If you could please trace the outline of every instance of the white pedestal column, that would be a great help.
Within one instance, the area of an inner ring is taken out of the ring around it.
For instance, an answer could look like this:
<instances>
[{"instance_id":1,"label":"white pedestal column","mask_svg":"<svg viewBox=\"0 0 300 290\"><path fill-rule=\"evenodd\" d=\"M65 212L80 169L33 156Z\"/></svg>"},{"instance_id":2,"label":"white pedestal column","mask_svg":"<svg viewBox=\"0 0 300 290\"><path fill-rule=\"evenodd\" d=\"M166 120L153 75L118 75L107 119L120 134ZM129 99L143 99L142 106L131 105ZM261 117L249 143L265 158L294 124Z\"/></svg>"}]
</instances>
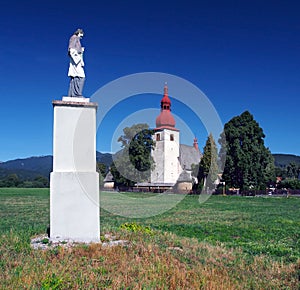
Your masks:
<instances>
[{"instance_id":1,"label":"white pedestal column","mask_svg":"<svg viewBox=\"0 0 300 290\"><path fill-rule=\"evenodd\" d=\"M99 189L99 177L96 171L96 116L97 104L86 102L75 102L69 101L53 101L54 111L53 150L53 171L50 176L50 240L72 240L78 242L100 242L100 220Z\"/></svg>"}]
</instances>

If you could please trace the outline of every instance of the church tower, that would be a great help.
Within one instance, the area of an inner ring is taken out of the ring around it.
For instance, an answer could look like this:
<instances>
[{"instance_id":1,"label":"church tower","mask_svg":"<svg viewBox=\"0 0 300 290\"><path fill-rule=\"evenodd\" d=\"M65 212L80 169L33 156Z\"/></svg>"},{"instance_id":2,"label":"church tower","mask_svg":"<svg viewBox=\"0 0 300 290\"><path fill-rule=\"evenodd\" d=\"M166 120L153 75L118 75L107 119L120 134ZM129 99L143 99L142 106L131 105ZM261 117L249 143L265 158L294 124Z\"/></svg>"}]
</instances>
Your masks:
<instances>
[{"instance_id":1,"label":"church tower","mask_svg":"<svg viewBox=\"0 0 300 290\"><path fill-rule=\"evenodd\" d=\"M155 133L153 137L156 144L154 150L152 150L152 156L155 162L155 169L151 173L151 183L156 184L163 184L171 186L175 184L182 169L179 162L180 150L179 130L175 128L175 120L171 113L171 102L168 95L168 89L167 84L165 84L163 97L161 100L161 111L159 115L156 119L156 124Z\"/></svg>"}]
</instances>

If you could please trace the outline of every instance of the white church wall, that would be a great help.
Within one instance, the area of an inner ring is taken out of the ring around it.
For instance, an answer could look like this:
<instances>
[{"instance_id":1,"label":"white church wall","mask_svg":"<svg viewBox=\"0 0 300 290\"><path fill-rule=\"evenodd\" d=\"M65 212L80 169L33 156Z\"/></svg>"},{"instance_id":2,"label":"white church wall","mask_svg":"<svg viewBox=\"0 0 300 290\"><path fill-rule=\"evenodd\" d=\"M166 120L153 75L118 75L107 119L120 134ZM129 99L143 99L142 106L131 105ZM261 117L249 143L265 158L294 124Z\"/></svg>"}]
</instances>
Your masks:
<instances>
[{"instance_id":1,"label":"white church wall","mask_svg":"<svg viewBox=\"0 0 300 290\"><path fill-rule=\"evenodd\" d=\"M155 149L152 151L152 155L155 162L155 168L151 174L151 183L176 183L178 177L182 170L179 161L179 131L172 130L168 129L163 129L156 132L153 137L156 143Z\"/></svg>"},{"instance_id":2,"label":"white church wall","mask_svg":"<svg viewBox=\"0 0 300 290\"><path fill-rule=\"evenodd\" d=\"M164 173L165 171L164 182L167 183L176 183L177 180L179 175L178 169L179 157L179 133L180 132L166 129L164 131L164 153L165 157ZM171 140L171 136L173 137Z\"/></svg>"},{"instance_id":3,"label":"white church wall","mask_svg":"<svg viewBox=\"0 0 300 290\"><path fill-rule=\"evenodd\" d=\"M162 133L163 132L159 131L153 135L153 138L155 142L155 149L151 152L153 159L155 163L155 168L151 173L151 182L154 183L162 183L164 179L164 146L162 138Z\"/></svg>"}]
</instances>

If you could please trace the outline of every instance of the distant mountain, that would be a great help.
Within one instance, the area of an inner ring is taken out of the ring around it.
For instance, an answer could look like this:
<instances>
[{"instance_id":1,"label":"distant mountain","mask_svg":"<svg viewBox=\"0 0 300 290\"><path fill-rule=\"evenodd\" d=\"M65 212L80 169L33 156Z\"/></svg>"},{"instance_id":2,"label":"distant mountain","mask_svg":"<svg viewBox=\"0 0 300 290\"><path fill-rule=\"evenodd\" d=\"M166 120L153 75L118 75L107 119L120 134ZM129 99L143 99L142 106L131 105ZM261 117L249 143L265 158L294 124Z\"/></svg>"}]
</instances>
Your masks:
<instances>
[{"instance_id":1,"label":"distant mountain","mask_svg":"<svg viewBox=\"0 0 300 290\"><path fill-rule=\"evenodd\" d=\"M49 154L48 156L32 157L21 159L17 159L4 162L0 162L0 179L1 179L10 174L17 174L21 179L26 180L31 180L40 175L44 176L49 178L50 172L52 172L53 157ZM112 164L112 154L108 153L103 153L96 151L96 158L97 162L103 163L108 167Z\"/></svg>"},{"instance_id":2,"label":"distant mountain","mask_svg":"<svg viewBox=\"0 0 300 290\"><path fill-rule=\"evenodd\" d=\"M108 167L110 166L113 160L112 156L114 155L110 153L102 153L97 151L96 154L96 158L97 162L100 162L104 164Z\"/></svg>"},{"instance_id":3,"label":"distant mountain","mask_svg":"<svg viewBox=\"0 0 300 290\"><path fill-rule=\"evenodd\" d=\"M52 170L53 158L50 154L47 156L33 157L21 159L17 159L4 162L0 162L0 179L5 178L7 175L16 173L20 179L27 180L32 180L36 177L40 175L44 176L48 178ZM294 162L298 165L300 165L300 156L288 154L273 154L275 161L275 166L283 168L289 164L289 163ZM96 158L97 162L104 163L108 168L111 164L113 155L110 153L103 153L96 151Z\"/></svg>"},{"instance_id":4,"label":"distant mountain","mask_svg":"<svg viewBox=\"0 0 300 290\"><path fill-rule=\"evenodd\" d=\"M300 166L300 156L288 154L272 154L275 160L275 166L278 167L283 168L285 167L292 162L293 162Z\"/></svg>"},{"instance_id":5,"label":"distant mountain","mask_svg":"<svg viewBox=\"0 0 300 290\"><path fill-rule=\"evenodd\" d=\"M28 158L11 160L6 162L2 162L0 165L0 169L4 169L9 171L10 172L18 174L20 177L27 176L31 176L42 175L46 177L48 177L50 172L52 171L52 164L53 160L52 156L48 155L49 156L32 157Z\"/></svg>"},{"instance_id":6,"label":"distant mountain","mask_svg":"<svg viewBox=\"0 0 300 290\"><path fill-rule=\"evenodd\" d=\"M30 171L31 170L13 169L9 170L9 169L0 168L0 180L3 179L12 174L17 174L20 180L33 180L37 177L42 175L40 172ZM42 176L44 176L48 178L50 176L44 175Z\"/></svg>"}]
</instances>

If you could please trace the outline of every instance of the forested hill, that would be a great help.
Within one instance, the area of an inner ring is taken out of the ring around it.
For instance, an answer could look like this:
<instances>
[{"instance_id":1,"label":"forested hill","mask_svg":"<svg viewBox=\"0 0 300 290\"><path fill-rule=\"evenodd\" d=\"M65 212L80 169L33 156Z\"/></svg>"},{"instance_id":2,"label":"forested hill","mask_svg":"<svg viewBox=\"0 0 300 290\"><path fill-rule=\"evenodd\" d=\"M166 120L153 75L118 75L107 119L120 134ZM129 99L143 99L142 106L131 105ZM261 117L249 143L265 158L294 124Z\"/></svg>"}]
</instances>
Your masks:
<instances>
[{"instance_id":1,"label":"forested hill","mask_svg":"<svg viewBox=\"0 0 300 290\"><path fill-rule=\"evenodd\" d=\"M296 163L295 164L300 166L300 156L288 154L272 154L275 160L275 166L278 167L283 168L290 164L292 162Z\"/></svg>"},{"instance_id":2,"label":"forested hill","mask_svg":"<svg viewBox=\"0 0 300 290\"><path fill-rule=\"evenodd\" d=\"M50 155L47 156L33 157L28 158L11 160L6 162L0 162L0 179L10 174L15 173L20 177L26 179L31 177L34 178L38 175L49 177L50 172L52 171L52 167L53 157ZM300 165L300 156L288 154L273 154L275 161L275 166L283 168L292 162L297 163L295 164ZM112 162L112 154L106 153L96 152L97 162L103 163L107 166L110 166Z\"/></svg>"},{"instance_id":3,"label":"forested hill","mask_svg":"<svg viewBox=\"0 0 300 290\"><path fill-rule=\"evenodd\" d=\"M0 165L0 168L3 174L6 170L10 172L10 173L14 173L20 176L29 177L27 176L34 175L34 176L39 175L45 176L47 177L52 170L52 160L53 160L52 156L48 155L49 156L30 157L28 158L11 160L6 162L2 162Z\"/></svg>"},{"instance_id":4,"label":"forested hill","mask_svg":"<svg viewBox=\"0 0 300 290\"><path fill-rule=\"evenodd\" d=\"M21 159L17 159L4 162L0 162L0 179L10 174L16 174L22 179L33 179L37 176L40 175L44 176L48 178L50 173L52 170L53 157L50 155L46 156L32 157ZM107 167L111 165L112 161L112 154L106 153L96 152L96 156L97 162L104 163Z\"/></svg>"}]
</instances>

